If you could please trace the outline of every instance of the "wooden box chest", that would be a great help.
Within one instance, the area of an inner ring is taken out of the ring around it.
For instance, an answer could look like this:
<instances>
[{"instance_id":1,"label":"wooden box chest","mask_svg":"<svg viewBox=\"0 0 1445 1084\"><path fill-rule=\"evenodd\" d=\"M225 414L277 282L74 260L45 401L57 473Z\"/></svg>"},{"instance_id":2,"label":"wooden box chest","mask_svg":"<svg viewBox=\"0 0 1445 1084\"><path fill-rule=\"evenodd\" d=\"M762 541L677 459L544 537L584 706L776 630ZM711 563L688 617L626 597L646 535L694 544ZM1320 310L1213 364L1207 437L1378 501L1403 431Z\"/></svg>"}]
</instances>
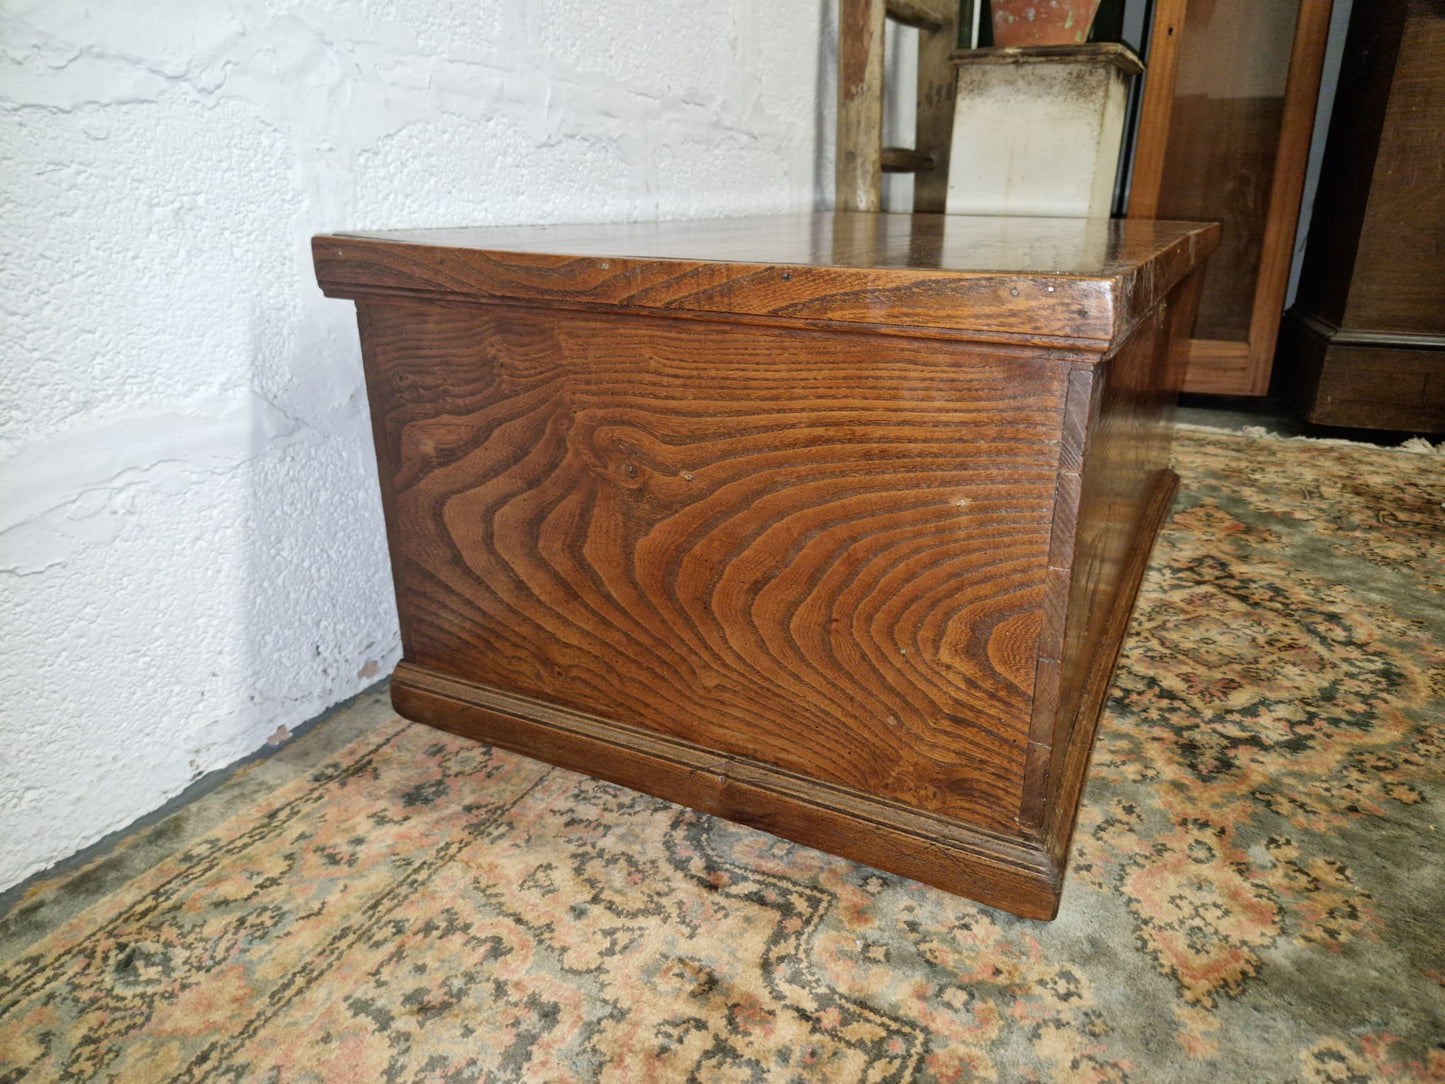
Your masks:
<instances>
[{"instance_id":1,"label":"wooden box chest","mask_svg":"<svg viewBox=\"0 0 1445 1084\"><path fill-rule=\"evenodd\" d=\"M403 644L391 696L403 715L683 803L1031 917L1053 917L1094 732L1153 537L1170 501L1169 425L1203 262L1218 228L1166 223L827 213L773 218L611 226L423 231L316 237L313 259L326 294L356 300Z\"/></svg>"}]
</instances>

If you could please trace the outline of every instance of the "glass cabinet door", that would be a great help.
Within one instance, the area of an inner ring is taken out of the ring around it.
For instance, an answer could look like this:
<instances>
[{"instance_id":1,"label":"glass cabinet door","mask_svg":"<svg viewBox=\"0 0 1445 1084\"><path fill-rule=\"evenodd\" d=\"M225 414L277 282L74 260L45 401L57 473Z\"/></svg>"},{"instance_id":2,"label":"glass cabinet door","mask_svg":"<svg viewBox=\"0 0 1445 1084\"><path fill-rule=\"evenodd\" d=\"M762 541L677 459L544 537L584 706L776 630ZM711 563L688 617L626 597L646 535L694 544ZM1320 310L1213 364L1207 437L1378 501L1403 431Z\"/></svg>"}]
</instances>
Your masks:
<instances>
[{"instance_id":1,"label":"glass cabinet door","mask_svg":"<svg viewBox=\"0 0 1445 1084\"><path fill-rule=\"evenodd\" d=\"M1191 349L1186 390L1233 394L1265 393L1289 268L1331 4L1328 0L1158 0L1151 39L1145 95L1130 206L1130 216L1220 222L1221 245L1208 264Z\"/></svg>"}]
</instances>

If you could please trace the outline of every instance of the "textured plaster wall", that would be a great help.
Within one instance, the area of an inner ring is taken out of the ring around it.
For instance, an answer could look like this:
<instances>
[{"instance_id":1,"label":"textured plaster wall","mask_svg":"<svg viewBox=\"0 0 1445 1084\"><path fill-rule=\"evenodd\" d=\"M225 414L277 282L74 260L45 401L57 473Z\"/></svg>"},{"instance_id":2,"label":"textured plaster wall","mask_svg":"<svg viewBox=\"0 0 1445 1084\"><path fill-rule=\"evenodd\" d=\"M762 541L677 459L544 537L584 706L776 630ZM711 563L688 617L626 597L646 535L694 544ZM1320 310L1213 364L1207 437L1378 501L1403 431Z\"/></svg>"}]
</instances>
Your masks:
<instances>
[{"instance_id":1,"label":"textured plaster wall","mask_svg":"<svg viewBox=\"0 0 1445 1084\"><path fill-rule=\"evenodd\" d=\"M308 236L332 229L694 216L807 209L831 192L831 0L121 0L7 0L0 8L0 313L0 888L13 884L155 808L204 772L226 765L375 680L399 657L352 306L320 297L309 265Z\"/></svg>"}]
</instances>

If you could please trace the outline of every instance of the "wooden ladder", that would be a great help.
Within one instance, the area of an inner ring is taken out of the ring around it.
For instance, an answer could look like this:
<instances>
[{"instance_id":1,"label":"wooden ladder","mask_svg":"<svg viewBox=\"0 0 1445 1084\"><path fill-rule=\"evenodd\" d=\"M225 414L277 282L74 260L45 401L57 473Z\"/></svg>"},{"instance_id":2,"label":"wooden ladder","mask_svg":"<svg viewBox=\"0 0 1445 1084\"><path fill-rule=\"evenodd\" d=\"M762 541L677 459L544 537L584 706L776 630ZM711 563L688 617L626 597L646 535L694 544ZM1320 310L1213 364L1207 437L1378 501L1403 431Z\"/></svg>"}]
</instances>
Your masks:
<instances>
[{"instance_id":1,"label":"wooden ladder","mask_svg":"<svg viewBox=\"0 0 1445 1084\"><path fill-rule=\"evenodd\" d=\"M949 57L957 45L958 0L839 0L839 51L835 207L841 211L880 211L883 172L914 172L914 211L942 213L945 209L955 94L955 73ZM885 19L919 29L919 42L915 149L882 147Z\"/></svg>"}]
</instances>

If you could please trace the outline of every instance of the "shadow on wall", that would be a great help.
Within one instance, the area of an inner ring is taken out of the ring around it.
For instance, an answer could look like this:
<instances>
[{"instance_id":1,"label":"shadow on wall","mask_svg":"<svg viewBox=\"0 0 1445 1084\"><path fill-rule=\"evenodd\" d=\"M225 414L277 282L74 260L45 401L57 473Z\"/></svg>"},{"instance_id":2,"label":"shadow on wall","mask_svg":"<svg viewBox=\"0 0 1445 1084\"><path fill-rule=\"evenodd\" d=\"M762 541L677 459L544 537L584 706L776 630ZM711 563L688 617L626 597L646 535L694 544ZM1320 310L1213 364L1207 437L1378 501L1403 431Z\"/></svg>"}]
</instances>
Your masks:
<instances>
[{"instance_id":1,"label":"shadow on wall","mask_svg":"<svg viewBox=\"0 0 1445 1084\"><path fill-rule=\"evenodd\" d=\"M244 642L243 682L236 695L246 699L245 713L258 720L306 721L361 687L389 674L401 655L370 427L352 306L323 298L311 280L309 244L296 265L297 318L282 330L283 341L277 342L276 314L259 305L252 307L253 387L261 386L278 350L293 381L286 399L293 411L306 403L307 417L292 416L283 405L255 395L256 422L244 493L245 573L240 603ZM276 443L268 430L279 417L292 432L291 439ZM278 745L290 736L283 723L266 740Z\"/></svg>"},{"instance_id":2,"label":"shadow on wall","mask_svg":"<svg viewBox=\"0 0 1445 1084\"><path fill-rule=\"evenodd\" d=\"M13 130L0 213L17 271L5 300L14 331L0 342L0 637L7 655L0 680L0 886L15 883L157 807L198 775L228 764L384 675L396 658L396 626L352 305L320 296L309 259L309 236L327 230L770 213L830 202L836 0L560 0L543 4L470 4L446 0L331 5L205 0L168 9L49 0L7 7L6 33L16 58L0 96Z\"/></svg>"}]
</instances>

